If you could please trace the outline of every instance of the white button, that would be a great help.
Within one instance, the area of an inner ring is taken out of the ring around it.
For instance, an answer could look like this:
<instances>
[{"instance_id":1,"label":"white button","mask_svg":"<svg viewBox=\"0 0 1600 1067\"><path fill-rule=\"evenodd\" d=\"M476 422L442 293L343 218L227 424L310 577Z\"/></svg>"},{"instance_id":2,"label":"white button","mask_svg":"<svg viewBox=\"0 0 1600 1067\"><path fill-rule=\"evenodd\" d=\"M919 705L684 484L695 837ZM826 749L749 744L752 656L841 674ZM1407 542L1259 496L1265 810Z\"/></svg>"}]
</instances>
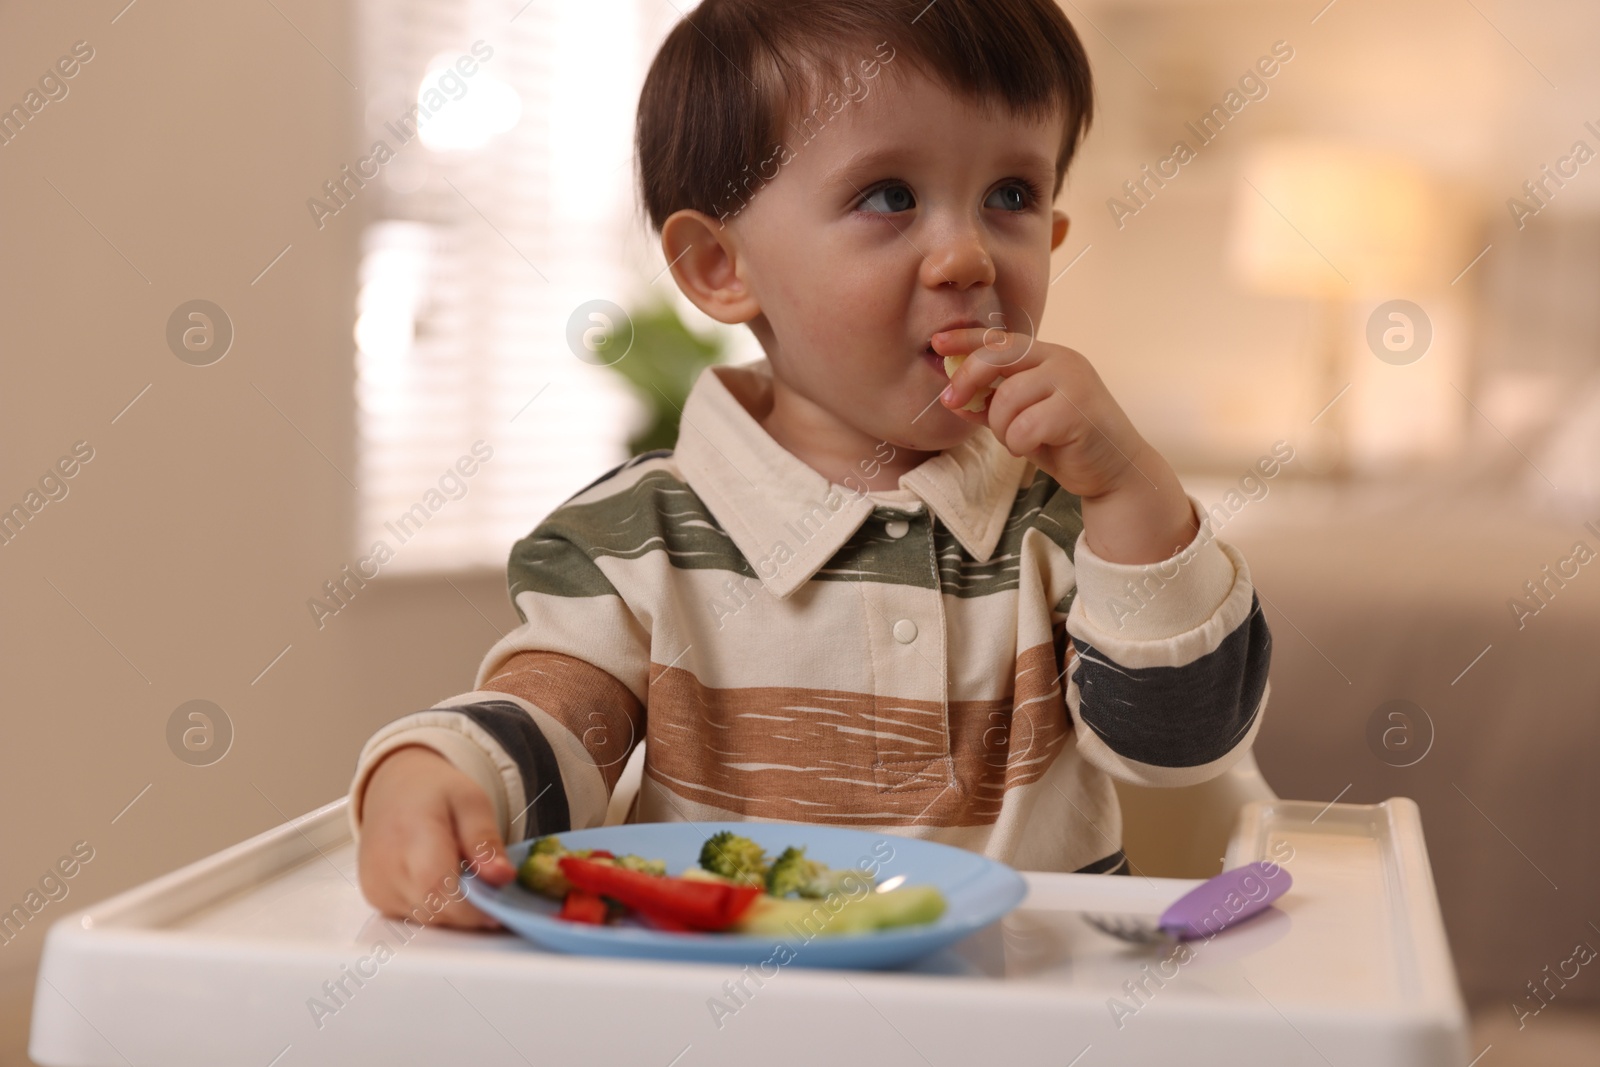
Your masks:
<instances>
[{"instance_id":1,"label":"white button","mask_svg":"<svg viewBox=\"0 0 1600 1067\"><path fill-rule=\"evenodd\" d=\"M885 523L885 531L889 537L896 539L904 537L909 532L909 523L902 520L891 520Z\"/></svg>"},{"instance_id":2,"label":"white button","mask_svg":"<svg viewBox=\"0 0 1600 1067\"><path fill-rule=\"evenodd\" d=\"M893 626L893 633L896 640L904 645L914 640L918 632L915 624L910 619L901 619Z\"/></svg>"}]
</instances>

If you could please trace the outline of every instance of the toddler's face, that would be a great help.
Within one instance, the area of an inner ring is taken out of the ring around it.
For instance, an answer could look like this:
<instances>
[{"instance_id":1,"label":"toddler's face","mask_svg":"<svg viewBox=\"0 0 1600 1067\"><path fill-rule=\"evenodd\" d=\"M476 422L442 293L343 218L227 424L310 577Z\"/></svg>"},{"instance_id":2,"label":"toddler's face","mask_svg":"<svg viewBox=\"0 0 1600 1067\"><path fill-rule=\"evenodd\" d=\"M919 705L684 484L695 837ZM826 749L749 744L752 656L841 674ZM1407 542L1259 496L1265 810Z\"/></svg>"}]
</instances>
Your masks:
<instances>
[{"instance_id":1,"label":"toddler's face","mask_svg":"<svg viewBox=\"0 0 1600 1067\"><path fill-rule=\"evenodd\" d=\"M740 251L737 272L761 310L749 323L763 344L778 382L860 435L913 451L941 451L967 438L977 428L935 401L947 383L940 357L931 354L930 335L958 325L1002 326L1016 332L1035 333L1044 308L1052 250L1065 236L1067 219L1050 205L1064 116L1028 123L997 106L988 114L908 67L885 67L863 100L850 99L836 115L824 106L811 122L812 140L801 126L790 126L785 141L793 157L726 222Z\"/></svg>"}]
</instances>

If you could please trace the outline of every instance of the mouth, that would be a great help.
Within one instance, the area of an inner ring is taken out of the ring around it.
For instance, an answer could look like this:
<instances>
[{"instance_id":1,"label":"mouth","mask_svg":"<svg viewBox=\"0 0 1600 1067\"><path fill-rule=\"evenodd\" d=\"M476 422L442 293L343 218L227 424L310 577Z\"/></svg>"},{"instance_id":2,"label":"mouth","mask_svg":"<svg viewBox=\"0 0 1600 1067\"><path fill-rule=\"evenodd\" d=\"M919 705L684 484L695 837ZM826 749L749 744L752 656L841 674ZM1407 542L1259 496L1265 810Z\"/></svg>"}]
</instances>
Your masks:
<instances>
[{"instance_id":1,"label":"mouth","mask_svg":"<svg viewBox=\"0 0 1600 1067\"><path fill-rule=\"evenodd\" d=\"M922 347L922 357L944 377L944 357L933 350L933 337L930 333L928 339ZM953 322L947 322L932 333L946 333L951 330L973 330L973 328L981 328L982 323L974 318L959 318Z\"/></svg>"},{"instance_id":2,"label":"mouth","mask_svg":"<svg viewBox=\"0 0 1600 1067\"><path fill-rule=\"evenodd\" d=\"M973 328L981 328L984 324L978 320L970 318L948 322L933 332L935 334ZM931 351L931 336L930 334L929 345Z\"/></svg>"}]
</instances>

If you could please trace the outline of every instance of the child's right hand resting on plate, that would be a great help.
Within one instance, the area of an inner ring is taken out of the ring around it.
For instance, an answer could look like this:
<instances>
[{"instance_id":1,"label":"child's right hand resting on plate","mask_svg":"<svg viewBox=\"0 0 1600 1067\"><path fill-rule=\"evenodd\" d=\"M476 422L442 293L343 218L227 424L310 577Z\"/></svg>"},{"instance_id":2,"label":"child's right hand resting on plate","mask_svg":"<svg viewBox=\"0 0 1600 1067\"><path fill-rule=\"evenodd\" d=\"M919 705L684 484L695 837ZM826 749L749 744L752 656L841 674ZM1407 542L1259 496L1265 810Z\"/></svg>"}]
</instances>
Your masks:
<instances>
[{"instance_id":1,"label":"child's right hand resting on plate","mask_svg":"<svg viewBox=\"0 0 1600 1067\"><path fill-rule=\"evenodd\" d=\"M432 749L410 744L384 756L369 778L363 798L358 853L359 880L365 900L390 917L433 913L433 922L460 928L497 929L501 925L466 902L460 882L463 861L470 860L471 866L487 883L499 886L515 878L515 870L506 858L492 802L479 784ZM448 901L439 909L424 903L431 893Z\"/></svg>"}]
</instances>

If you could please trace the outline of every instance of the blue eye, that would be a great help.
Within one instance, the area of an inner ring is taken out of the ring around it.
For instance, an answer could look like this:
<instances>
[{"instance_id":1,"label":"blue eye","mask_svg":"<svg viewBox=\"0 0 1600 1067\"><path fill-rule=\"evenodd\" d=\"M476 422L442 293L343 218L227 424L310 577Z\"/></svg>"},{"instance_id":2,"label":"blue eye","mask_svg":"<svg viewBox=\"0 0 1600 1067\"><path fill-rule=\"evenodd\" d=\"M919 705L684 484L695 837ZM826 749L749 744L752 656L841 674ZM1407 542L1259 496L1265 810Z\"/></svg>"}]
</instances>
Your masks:
<instances>
[{"instance_id":1,"label":"blue eye","mask_svg":"<svg viewBox=\"0 0 1600 1067\"><path fill-rule=\"evenodd\" d=\"M999 206L1004 210L1019 213L1027 210L1041 199L1039 190L1030 179L1018 179L995 190L990 197L990 202L1001 194L1011 194L1000 205L989 204L985 206Z\"/></svg>"},{"instance_id":2,"label":"blue eye","mask_svg":"<svg viewBox=\"0 0 1600 1067\"><path fill-rule=\"evenodd\" d=\"M876 198L890 194L899 194L890 198L881 212L875 211L868 213L893 213L908 210L915 205L915 201L907 187L899 184L885 186L868 194L858 203L858 209L870 203Z\"/></svg>"}]
</instances>

